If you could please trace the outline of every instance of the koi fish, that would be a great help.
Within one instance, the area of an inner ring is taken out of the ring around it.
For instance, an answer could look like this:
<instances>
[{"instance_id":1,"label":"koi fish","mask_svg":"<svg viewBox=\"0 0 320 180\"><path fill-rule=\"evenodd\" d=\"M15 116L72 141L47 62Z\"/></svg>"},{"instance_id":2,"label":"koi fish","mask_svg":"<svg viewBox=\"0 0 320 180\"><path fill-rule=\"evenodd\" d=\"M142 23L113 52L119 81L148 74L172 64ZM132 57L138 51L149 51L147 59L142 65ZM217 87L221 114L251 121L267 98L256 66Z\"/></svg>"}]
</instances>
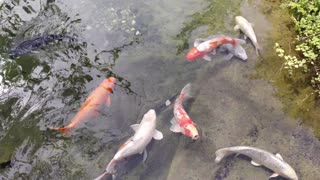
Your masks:
<instances>
[{"instance_id":1,"label":"koi fish","mask_svg":"<svg viewBox=\"0 0 320 180\"><path fill-rule=\"evenodd\" d=\"M247 36L252 42L255 47L256 51L256 54L259 55L259 50L261 50L261 48L257 41L256 35L253 29L253 24L248 22L244 17L240 16L237 16L235 17L236 25L234 28L235 31L240 30L244 33L245 37L246 40Z\"/></svg>"},{"instance_id":2,"label":"koi fish","mask_svg":"<svg viewBox=\"0 0 320 180\"><path fill-rule=\"evenodd\" d=\"M135 134L124 143L119 149L116 153L112 160L109 163L106 168L106 173L111 174L115 174L116 172L116 167L117 163L127 157L140 153L140 154L144 153L143 156L143 160L144 162L147 158L147 153L146 148L152 139L153 138L157 140L159 140L163 139L163 135L160 131L156 130L156 113L154 109L150 109L146 114L144 114L143 118L140 124L135 124L131 125L131 127L135 132Z\"/></svg>"},{"instance_id":3,"label":"koi fish","mask_svg":"<svg viewBox=\"0 0 320 180\"><path fill-rule=\"evenodd\" d=\"M11 58L15 58L22 55L29 53L44 46L45 45L55 41L60 41L64 39L65 38L67 38L71 40L75 40L75 38L68 36L59 34L55 35L56 34L50 34L52 35L47 35L43 36L33 39L25 41L17 46L17 47L11 49L9 53L9 54Z\"/></svg>"},{"instance_id":4,"label":"koi fish","mask_svg":"<svg viewBox=\"0 0 320 180\"><path fill-rule=\"evenodd\" d=\"M260 166L262 165L274 171L274 172L270 177L270 178L280 176L293 180L298 180L298 178L295 171L294 170L289 164L284 161L280 154L275 155L271 153L261 149L247 146L237 146L233 147L223 148L216 151L216 157L215 162L218 163L225 157L231 154L242 154L247 156L251 158L252 159L251 164L255 166Z\"/></svg>"},{"instance_id":5,"label":"koi fish","mask_svg":"<svg viewBox=\"0 0 320 180\"><path fill-rule=\"evenodd\" d=\"M193 139L198 139L199 137L199 135L196 126L195 128L195 124L191 119L184 109L182 103L185 97L191 97L190 93L191 89L191 84L189 83L182 89L180 94L178 98L175 100L173 114L174 112L174 116L172 120L171 119L171 124L172 124L170 128L171 131L177 133L181 133L192 138Z\"/></svg>"},{"instance_id":6,"label":"koi fish","mask_svg":"<svg viewBox=\"0 0 320 180\"><path fill-rule=\"evenodd\" d=\"M89 118L93 116L97 117L99 109L102 104L106 104L109 107L111 103L110 96L111 93L113 93L113 89L115 84L116 79L114 77L110 77L106 79L101 83L99 85L89 96L83 104L78 112L68 125L62 128L50 128L50 129L59 131L65 135L68 135L71 130L79 125Z\"/></svg>"},{"instance_id":7,"label":"koi fish","mask_svg":"<svg viewBox=\"0 0 320 180\"><path fill-rule=\"evenodd\" d=\"M236 57L244 61L245 61L249 58L248 57L245 50L241 45L235 46L231 45L233 44L226 43L219 46L216 51L217 52L216 55L223 55L224 57L224 59L229 60L233 57ZM199 38L194 41L194 47L196 47L200 45L202 43L206 41L220 37L225 37L222 35L212 35L207 38L203 39Z\"/></svg>"},{"instance_id":8,"label":"koi fish","mask_svg":"<svg viewBox=\"0 0 320 180\"><path fill-rule=\"evenodd\" d=\"M215 55L216 54L216 50L220 45L227 44L231 44L234 46L236 46L240 44L245 44L245 41L240 39L227 37L217 37L219 38L214 38L203 42L199 44L188 52L186 56L187 60L190 61L194 61L198 59L202 58L208 61L210 61L213 59L207 54L211 54Z\"/></svg>"}]
</instances>

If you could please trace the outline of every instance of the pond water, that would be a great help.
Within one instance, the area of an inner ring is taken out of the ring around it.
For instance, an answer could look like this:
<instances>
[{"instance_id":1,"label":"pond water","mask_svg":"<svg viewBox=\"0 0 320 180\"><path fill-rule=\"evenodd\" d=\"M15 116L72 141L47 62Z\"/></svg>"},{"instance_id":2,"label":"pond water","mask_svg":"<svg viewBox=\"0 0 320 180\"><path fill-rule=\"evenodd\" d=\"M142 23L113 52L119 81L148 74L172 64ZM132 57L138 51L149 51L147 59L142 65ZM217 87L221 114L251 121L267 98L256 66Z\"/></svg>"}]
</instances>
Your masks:
<instances>
[{"instance_id":1,"label":"pond water","mask_svg":"<svg viewBox=\"0 0 320 180\"><path fill-rule=\"evenodd\" d=\"M147 1L139 0L70 0L66 1L56 0L24 0L3 1L0 7L1 21L0 42L0 163L11 161L11 165L0 169L0 179L93 179L101 174L120 146L133 134L130 125L140 122L143 115L151 108L158 107L181 90L185 84L192 82L194 98L186 104L186 108L200 130L200 139L195 142L184 136L172 133L169 129L173 115L171 107L158 109L157 129L163 132L164 140L152 142L149 148L149 157L144 164L139 156L118 174L116 179L266 179L272 174L268 169L252 167L248 161L241 158L229 158L220 164L214 164L214 152L219 148L240 145L254 146L273 152L280 152L283 157L296 171L300 179L316 180L320 175L320 142L314 136L311 130L303 125L297 120L293 120L282 111L282 105L273 95L275 90L268 82L251 78L251 74L255 72L255 64L262 60L256 56L253 48L249 45L245 46L249 57L247 61L217 59L211 62L199 61L190 63L185 60L186 49L177 55L177 44L182 43L176 37L184 26L192 19L191 15L198 12L204 12L209 5L209 1L183 0L164 1L160 0ZM264 50L272 49L273 43L271 34L272 26L258 8L263 5L261 1L248 2L239 0L222 2L217 0L211 2L211 6L217 10L213 16L217 17L216 33L238 34L232 31L234 21L233 17L239 13L254 23L257 35ZM98 118L87 122L67 137L47 129L49 127L61 127L68 124L90 93L105 77L116 76L117 84L111 98L111 107L105 107ZM78 40L52 43L36 51L14 59L9 58L9 50L24 41L47 34L66 34ZM207 34L207 27L199 27L188 36L190 48L194 39Z\"/></svg>"}]
</instances>

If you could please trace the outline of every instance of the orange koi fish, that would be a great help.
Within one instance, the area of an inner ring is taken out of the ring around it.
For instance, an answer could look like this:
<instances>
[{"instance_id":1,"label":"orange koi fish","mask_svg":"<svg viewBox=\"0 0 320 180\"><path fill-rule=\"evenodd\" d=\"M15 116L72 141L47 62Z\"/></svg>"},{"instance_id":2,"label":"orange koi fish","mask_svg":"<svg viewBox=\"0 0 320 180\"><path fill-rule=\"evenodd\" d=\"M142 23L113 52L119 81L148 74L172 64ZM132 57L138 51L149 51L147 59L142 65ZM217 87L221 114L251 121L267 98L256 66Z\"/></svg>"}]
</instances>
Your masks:
<instances>
[{"instance_id":1,"label":"orange koi fish","mask_svg":"<svg viewBox=\"0 0 320 180\"><path fill-rule=\"evenodd\" d=\"M191 88L191 84L189 83L183 88L179 96L176 100L174 104L174 117L171 121L171 125L172 124L170 128L171 131L177 133L181 133L192 138L193 139L198 139L199 137L198 131L195 125L195 124L183 108L182 103L185 97L191 97L190 94Z\"/></svg>"},{"instance_id":2,"label":"orange koi fish","mask_svg":"<svg viewBox=\"0 0 320 180\"><path fill-rule=\"evenodd\" d=\"M60 128L50 128L50 129L59 131L65 135L68 135L71 130L84 122L84 121L93 116L97 116L98 114L99 109L102 104L106 104L109 107L111 103L110 98L110 94L113 93L113 89L115 84L116 79L114 77L110 77L106 79L101 83L99 85L89 96L86 100L81 107L79 111L67 126Z\"/></svg>"},{"instance_id":3,"label":"orange koi fish","mask_svg":"<svg viewBox=\"0 0 320 180\"><path fill-rule=\"evenodd\" d=\"M201 43L192 49L187 53L186 57L188 61L194 61L198 59L202 58L208 61L210 61L212 60L209 54L213 54L214 55L216 54L216 50L220 45L227 44L232 44L234 47L238 45L239 44L244 44L245 42L245 41L240 39L227 37L216 37L218 38L214 38Z\"/></svg>"}]
</instances>

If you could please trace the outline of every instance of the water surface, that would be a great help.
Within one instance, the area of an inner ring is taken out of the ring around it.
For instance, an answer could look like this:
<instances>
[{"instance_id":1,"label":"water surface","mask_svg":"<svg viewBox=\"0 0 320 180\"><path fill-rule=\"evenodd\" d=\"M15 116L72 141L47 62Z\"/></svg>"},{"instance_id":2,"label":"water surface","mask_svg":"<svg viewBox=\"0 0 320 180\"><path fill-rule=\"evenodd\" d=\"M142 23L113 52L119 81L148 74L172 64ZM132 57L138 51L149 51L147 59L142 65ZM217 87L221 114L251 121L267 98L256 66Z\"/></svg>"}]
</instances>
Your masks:
<instances>
[{"instance_id":1,"label":"water surface","mask_svg":"<svg viewBox=\"0 0 320 180\"><path fill-rule=\"evenodd\" d=\"M152 143L146 164L138 163L119 174L118 179L265 179L272 173L266 169L253 167L247 161L240 158L230 158L218 165L214 164L214 151L225 146L244 145L256 146L274 152L279 152L295 168L300 179L316 179L320 174L319 142L312 134L311 130L291 119L281 111L283 105L273 96L274 88L265 81L251 79L255 64L259 61L250 45L246 46L249 58L247 63L235 59L228 61L221 59L211 62L199 61L191 63L185 61L186 48L178 55L177 50L182 42L176 35L180 34L186 24L192 22L192 14L207 11L208 1L183 0L167 1L98 0L90 1L49 1L31 0L29 1L7 1L0 6L2 23L0 53L1 51L0 78L1 82L0 107L0 162L12 161L11 166L0 170L0 178L8 179L92 179L101 174L120 145L133 134L130 125L140 122L143 114L180 91L186 83L193 83L194 99L187 104L188 112L200 129L200 141L194 142L183 136L169 132L172 109L167 109L158 114L157 128L164 133L164 139ZM256 7L262 4L250 4L246 1L213 1L210 7L217 8L212 13L216 20L214 28L201 26L185 36L190 46L196 37L208 35L208 30L238 36L232 30L234 22L233 17L239 13L255 23L256 30L262 46L268 48L272 37L269 32L273 30L271 25ZM58 127L68 124L91 91L105 78L114 75L117 79L117 85L112 96L110 108L104 108L99 118L87 122L73 133L71 137L63 137L58 133L50 131L46 127ZM77 38L77 42L58 42L16 59L10 59L7 53L9 49L26 40L45 34L67 34Z\"/></svg>"}]
</instances>

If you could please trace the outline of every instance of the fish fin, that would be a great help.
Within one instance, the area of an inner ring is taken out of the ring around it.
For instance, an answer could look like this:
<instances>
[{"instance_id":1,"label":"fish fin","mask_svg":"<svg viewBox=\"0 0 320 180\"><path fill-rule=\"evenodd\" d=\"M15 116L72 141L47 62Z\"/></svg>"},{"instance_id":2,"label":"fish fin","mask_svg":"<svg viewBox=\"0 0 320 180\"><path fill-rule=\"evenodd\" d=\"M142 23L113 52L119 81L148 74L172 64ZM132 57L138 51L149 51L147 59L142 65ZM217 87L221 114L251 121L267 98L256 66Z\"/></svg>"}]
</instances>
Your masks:
<instances>
[{"instance_id":1,"label":"fish fin","mask_svg":"<svg viewBox=\"0 0 320 180\"><path fill-rule=\"evenodd\" d=\"M179 124L175 123L176 124L172 124L170 128L171 131L176 133L180 133L181 132L181 128L180 128Z\"/></svg>"},{"instance_id":2,"label":"fish fin","mask_svg":"<svg viewBox=\"0 0 320 180\"><path fill-rule=\"evenodd\" d=\"M140 125L141 124L134 124L130 126L135 132L137 131Z\"/></svg>"},{"instance_id":3,"label":"fish fin","mask_svg":"<svg viewBox=\"0 0 320 180\"><path fill-rule=\"evenodd\" d=\"M191 83L188 83L188 84L184 86L184 87L181 91L182 94L183 92L184 96L184 97L188 98L192 98L191 91Z\"/></svg>"},{"instance_id":4,"label":"fish fin","mask_svg":"<svg viewBox=\"0 0 320 180\"><path fill-rule=\"evenodd\" d=\"M205 54L202 58L205 60L210 61L212 61L212 58L210 56L206 55Z\"/></svg>"},{"instance_id":5,"label":"fish fin","mask_svg":"<svg viewBox=\"0 0 320 180\"><path fill-rule=\"evenodd\" d=\"M283 160L282 156L278 153L277 152L276 157L277 157L282 160Z\"/></svg>"},{"instance_id":6,"label":"fish fin","mask_svg":"<svg viewBox=\"0 0 320 180\"><path fill-rule=\"evenodd\" d=\"M171 101L168 99L167 101L166 99L165 105L167 106L171 105Z\"/></svg>"},{"instance_id":7,"label":"fish fin","mask_svg":"<svg viewBox=\"0 0 320 180\"><path fill-rule=\"evenodd\" d=\"M157 130L155 130L153 137L154 139L159 140L163 139L163 135L162 132L161 132Z\"/></svg>"},{"instance_id":8,"label":"fish fin","mask_svg":"<svg viewBox=\"0 0 320 180\"><path fill-rule=\"evenodd\" d=\"M106 104L109 108L111 104L111 101L110 96L107 96L106 100Z\"/></svg>"},{"instance_id":9,"label":"fish fin","mask_svg":"<svg viewBox=\"0 0 320 180\"><path fill-rule=\"evenodd\" d=\"M202 43L203 41L204 43L204 40L199 38L195 40L193 46L194 44L194 48L195 47Z\"/></svg>"},{"instance_id":10,"label":"fish fin","mask_svg":"<svg viewBox=\"0 0 320 180\"><path fill-rule=\"evenodd\" d=\"M216 49L213 49L211 52L212 55L216 55L217 54Z\"/></svg>"},{"instance_id":11,"label":"fish fin","mask_svg":"<svg viewBox=\"0 0 320 180\"><path fill-rule=\"evenodd\" d=\"M94 179L95 180L109 179L107 178L109 177L113 174L107 173L109 172L104 172L103 174Z\"/></svg>"},{"instance_id":12,"label":"fish fin","mask_svg":"<svg viewBox=\"0 0 320 180\"><path fill-rule=\"evenodd\" d=\"M143 162L145 162L148 156L148 154L146 148L143 152Z\"/></svg>"},{"instance_id":13,"label":"fish fin","mask_svg":"<svg viewBox=\"0 0 320 180\"><path fill-rule=\"evenodd\" d=\"M234 31L236 31L240 30L240 26L239 25L235 25L237 26L234 26L233 30L234 28Z\"/></svg>"},{"instance_id":14,"label":"fish fin","mask_svg":"<svg viewBox=\"0 0 320 180\"><path fill-rule=\"evenodd\" d=\"M171 124L177 124L177 122L174 116L170 121Z\"/></svg>"},{"instance_id":15,"label":"fish fin","mask_svg":"<svg viewBox=\"0 0 320 180\"><path fill-rule=\"evenodd\" d=\"M69 136L70 134L71 128L65 127L61 128L49 128L49 129L58 131L64 135L65 136Z\"/></svg>"},{"instance_id":16,"label":"fish fin","mask_svg":"<svg viewBox=\"0 0 320 180\"><path fill-rule=\"evenodd\" d=\"M243 36L244 40L247 40L248 38L244 33Z\"/></svg>"},{"instance_id":17,"label":"fish fin","mask_svg":"<svg viewBox=\"0 0 320 180\"><path fill-rule=\"evenodd\" d=\"M244 61L246 61L248 58L247 54L245 50L245 48L244 50L240 44L238 47L237 45L234 49L234 52L233 52L236 57Z\"/></svg>"},{"instance_id":18,"label":"fish fin","mask_svg":"<svg viewBox=\"0 0 320 180\"><path fill-rule=\"evenodd\" d=\"M272 178L277 177L280 175L276 173L274 173L268 178Z\"/></svg>"},{"instance_id":19,"label":"fish fin","mask_svg":"<svg viewBox=\"0 0 320 180\"><path fill-rule=\"evenodd\" d=\"M119 161L112 159L108 164L106 168L106 172L109 174L113 174L116 173L116 167Z\"/></svg>"},{"instance_id":20,"label":"fish fin","mask_svg":"<svg viewBox=\"0 0 320 180\"><path fill-rule=\"evenodd\" d=\"M253 165L259 167L257 166L261 166L261 165L257 163L252 160L251 163Z\"/></svg>"},{"instance_id":21,"label":"fish fin","mask_svg":"<svg viewBox=\"0 0 320 180\"><path fill-rule=\"evenodd\" d=\"M227 60L231 60L234 55L231 53L229 53L223 57L225 58L223 59Z\"/></svg>"}]
</instances>

